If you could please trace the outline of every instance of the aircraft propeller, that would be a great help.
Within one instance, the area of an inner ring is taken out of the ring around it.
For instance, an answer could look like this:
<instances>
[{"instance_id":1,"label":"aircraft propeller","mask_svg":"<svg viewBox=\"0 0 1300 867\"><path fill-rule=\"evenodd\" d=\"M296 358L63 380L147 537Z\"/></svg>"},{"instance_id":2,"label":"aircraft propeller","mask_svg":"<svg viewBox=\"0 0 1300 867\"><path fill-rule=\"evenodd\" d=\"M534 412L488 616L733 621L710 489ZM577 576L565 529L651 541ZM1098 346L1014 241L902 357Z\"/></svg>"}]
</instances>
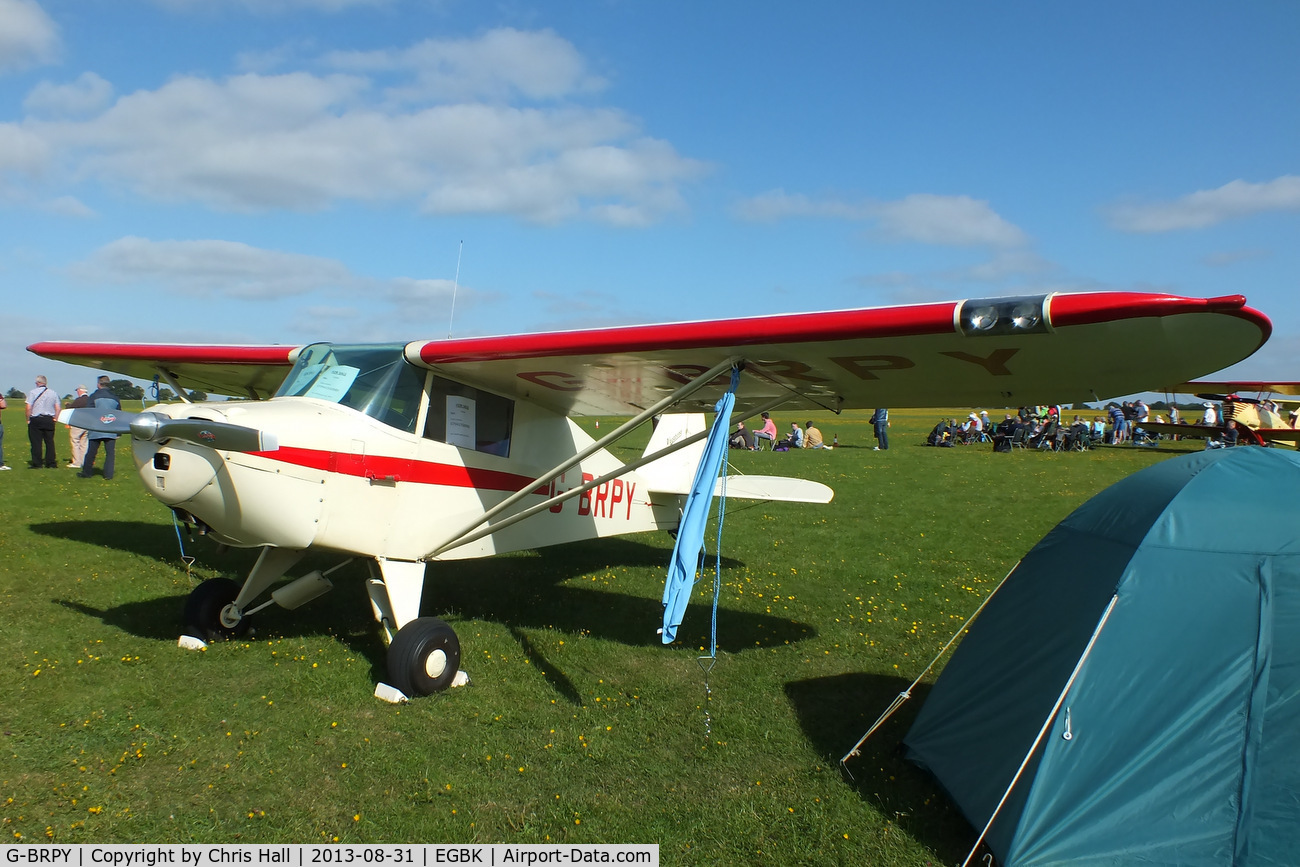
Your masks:
<instances>
[{"instance_id":1,"label":"aircraft propeller","mask_svg":"<svg viewBox=\"0 0 1300 867\"><path fill-rule=\"evenodd\" d=\"M157 413L102 410L91 407L62 410L58 420L63 424L103 433L128 434L136 439L160 443L170 439L175 439L223 451L254 452L277 450L278 445L275 435L255 428L198 418L173 418Z\"/></svg>"}]
</instances>

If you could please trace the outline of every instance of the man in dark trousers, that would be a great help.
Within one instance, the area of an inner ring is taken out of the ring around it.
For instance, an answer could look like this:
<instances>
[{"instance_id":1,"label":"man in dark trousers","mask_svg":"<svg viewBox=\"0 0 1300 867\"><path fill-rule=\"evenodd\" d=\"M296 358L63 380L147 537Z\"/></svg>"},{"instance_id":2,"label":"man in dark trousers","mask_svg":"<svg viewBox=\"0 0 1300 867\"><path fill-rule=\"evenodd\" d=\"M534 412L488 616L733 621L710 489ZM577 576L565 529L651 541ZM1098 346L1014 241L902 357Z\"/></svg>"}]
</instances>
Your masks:
<instances>
[{"instance_id":1,"label":"man in dark trousers","mask_svg":"<svg viewBox=\"0 0 1300 867\"><path fill-rule=\"evenodd\" d=\"M31 451L30 468L57 468L54 431L55 420L61 408L61 401L55 393L49 390L46 377L40 374L35 380L36 387L28 393L26 400L26 413Z\"/></svg>"},{"instance_id":2,"label":"man in dark trousers","mask_svg":"<svg viewBox=\"0 0 1300 867\"><path fill-rule=\"evenodd\" d=\"M115 441L118 435L91 430L88 436L88 448L84 463L78 475L82 478L92 477L95 462L100 444L103 443L105 447L104 474L105 479L113 479L115 464ZM109 411L121 411L121 403L109 389L110 381L109 376L99 376L97 390L89 395L89 405L102 413Z\"/></svg>"}]
</instances>

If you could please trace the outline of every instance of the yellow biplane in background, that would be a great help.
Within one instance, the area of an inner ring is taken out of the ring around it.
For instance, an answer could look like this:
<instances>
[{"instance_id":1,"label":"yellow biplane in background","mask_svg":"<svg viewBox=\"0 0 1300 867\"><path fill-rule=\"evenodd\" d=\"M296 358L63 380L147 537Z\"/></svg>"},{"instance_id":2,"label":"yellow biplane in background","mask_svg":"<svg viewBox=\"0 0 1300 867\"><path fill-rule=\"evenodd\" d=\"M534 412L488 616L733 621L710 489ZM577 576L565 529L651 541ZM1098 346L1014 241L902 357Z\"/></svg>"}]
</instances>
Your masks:
<instances>
[{"instance_id":1,"label":"yellow biplane in background","mask_svg":"<svg viewBox=\"0 0 1300 867\"><path fill-rule=\"evenodd\" d=\"M1206 402L1221 404L1221 412L1216 406L1216 419L1213 425L1198 420L1189 423L1145 422L1141 427L1149 433L1219 439L1229 421L1236 421L1240 444L1267 445L1282 443L1294 446L1300 441L1300 429L1296 426L1300 415L1300 382L1216 381L1201 380L1182 383L1166 390L1174 395L1191 394ZM1254 392L1257 397L1242 397L1240 392Z\"/></svg>"}]
</instances>

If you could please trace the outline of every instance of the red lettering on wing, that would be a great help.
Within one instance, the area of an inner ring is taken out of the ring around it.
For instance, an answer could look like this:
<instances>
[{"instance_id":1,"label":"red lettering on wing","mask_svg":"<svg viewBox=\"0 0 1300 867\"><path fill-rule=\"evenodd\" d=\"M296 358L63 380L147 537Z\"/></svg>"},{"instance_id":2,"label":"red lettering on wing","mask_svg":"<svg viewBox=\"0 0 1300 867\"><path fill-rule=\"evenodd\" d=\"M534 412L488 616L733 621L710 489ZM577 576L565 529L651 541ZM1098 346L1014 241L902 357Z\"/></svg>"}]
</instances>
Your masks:
<instances>
[{"instance_id":1,"label":"red lettering on wing","mask_svg":"<svg viewBox=\"0 0 1300 867\"><path fill-rule=\"evenodd\" d=\"M767 373L788 379L819 383L829 381L824 377L811 374L812 367L806 363L790 360L771 362L754 362Z\"/></svg>"},{"instance_id":2,"label":"red lettering on wing","mask_svg":"<svg viewBox=\"0 0 1300 867\"><path fill-rule=\"evenodd\" d=\"M673 380L683 384L691 383L710 369L702 365L684 364L678 364L666 367L667 375ZM727 385L730 381L730 374L720 374L708 385Z\"/></svg>"},{"instance_id":3,"label":"red lettering on wing","mask_svg":"<svg viewBox=\"0 0 1300 867\"><path fill-rule=\"evenodd\" d=\"M940 353L958 360L975 364L982 367L992 376L1008 376L1012 373L1005 363L1018 352L1019 348L1003 348L995 351L986 358L969 353L952 351Z\"/></svg>"},{"instance_id":4,"label":"red lettering on wing","mask_svg":"<svg viewBox=\"0 0 1300 867\"><path fill-rule=\"evenodd\" d=\"M535 384L552 390L570 392L580 391L583 384L582 380L568 373L556 371L529 371L517 373L519 377Z\"/></svg>"},{"instance_id":5,"label":"red lettering on wing","mask_svg":"<svg viewBox=\"0 0 1300 867\"><path fill-rule=\"evenodd\" d=\"M832 357L830 360L841 366L850 373L864 380L874 380L879 379L875 371L892 370L902 370L914 367L916 363L906 357L885 355L877 356L862 356Z\"/></svg>"}]
</instances>

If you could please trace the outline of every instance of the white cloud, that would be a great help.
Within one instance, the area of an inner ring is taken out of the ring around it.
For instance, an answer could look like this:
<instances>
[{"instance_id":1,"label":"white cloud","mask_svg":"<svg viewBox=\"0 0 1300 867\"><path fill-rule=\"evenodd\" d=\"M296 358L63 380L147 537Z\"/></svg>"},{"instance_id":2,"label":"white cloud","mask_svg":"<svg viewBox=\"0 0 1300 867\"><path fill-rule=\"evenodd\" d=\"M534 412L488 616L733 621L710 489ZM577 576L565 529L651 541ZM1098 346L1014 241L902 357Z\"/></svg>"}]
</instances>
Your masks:
<instances>
[{"instance_id":1,"label":"white cloud","mask_svg":"<svg viewBox=\"0 0 1300 867\"><path fill-rule=\"evenodd\" d=\"M384 279L356 274L339 260L266 249L237 242L213 239L180 241L125 237L97 249L90 257L67 268L70 276L91 286L122 285L202 299L237 300L261 305L290 297L298 300L289 320L278 326L276 339L284 339L283 328L312 341L346 334L348 340L404 340L446 330L454 290L457 310L466 312L492 300L493 296L445 279L392 278ZM256 316L249 316L250 328L262 330Z\"/></svg>"},{"instance_id":2,"label":"white cloud","mask_svg":"<svg viewBox=\"0 0 1300 867\"><path fill-rule=\"evenodd\" d=\"M113 96L113 88L111 84L93 72L84 72L71 84L58 85L51 82L43 82L35 86L24 100L23 107L28 113L58 117L71 117L88 115L102 110L109 105Z\"/></svg>"},{"instance_id":3,"label":"white cloud","mask_svg":"<svg viewBox=\"0 0 1300 867\"><path fill-rule=\"evenodd\" d=\"M1021 230L1005 220L990 208L987 202L963 196L943 196L928 194L914 194L894 202L885 203L878 208L879 225L886 233L898 239L940 245L1008 247L1024 244L1028 240Z\"/></svg>"},{"instance_id":4,"label":"white cloud","mask_svg":"<svg viewBox=\"0 0 1300 867\"><path fill-rule=\"evenodd\" d=\"M579 217L623 225L644 225L685 207L678 186L705 173L707 165L679 155L669 143L642 135L637 121L619 110L568 105L518 107L498 102L453 102L405 109L379 97L378 81L365 74L291 72L279 75L242 74L219 80L190 76L123 96L103 112L90 118L29 117L21 123L0 124L0 167L20 170L30 183L69 184L87 180L161 201L195 201L227 211L319 210L341 201L413 204L435 213L505 214L543 223ZM565 60L549 79L539 71L545 57L568 56L573 48L552 34L523 34L506 30L499 39L532 47L531 59L521 57L514 66L488 71L505 50L492 37L456 44L455 63L438 69L447 83L459 76L463 86L445 85L445 91L519 91L531 80L529 95L559 95L591 84L578 59ZM104 88L85 78L61 91L52 86L33 96L35 107L71 106L80 95L86 103ZM380 62L373 56L354 67L370 74ZM38 176L37 169L56 164L64 173ZM397 57L398 71L409 75L412 61Z\"/></svg>"},{"instance_id":5,"label":"white cloud","mask_svg":"<svg viewBox=\"0 0 1300 867\"><path fill-rule=\"evenodd\" d=\"M0 124L0 173L10 173L29 176L38 175L45 168L50 156L50 148L48 142L28 129L15 124Z\"/></svg>"},{"instance_id":6,"label":"white cloud","mask_svg":"<svg viewBox=\"0 0 1300 867\"><path fill-rule=\"evenodd\" d=\"M1019 276L1040 276L1058 270L1055 264L1043 258L1033 251L1025 248L998 249L989 261L948 272L945 276L951 279L992 283L1001 283L1009 278Z\"/></svg>"},{"instance_id":7,"label":"white cloud","mask_svg":"<svg viewBox=\"0 0 1300 867\"><path fill-rule=\"evenodd\" d=\"M1242 262L1270 258L1273 254L1272 250L1261 248L1246 249L1216 252L1203 257L1202 262L1211 267L1225 267Z\"/></svg>"},{"instance_id":8,"label":"white cloud","mask_svg":"<svg viewBox=\"0 0 1300 867\"><path fill-rule=\"evenodd\" d=\"M744 219L768 221L792 217L809 217L871 222L886 236L895 240L950 246L980 246L1010 248L1025 245L1029 240L1023 231L997 214L986 201L960 196L917 193L894 201L873 201L847 202L833 198L813 199L801 194L789 194L782 190L777 190L740 202L735 212Z\"/></svg>"},{"instance_id":9,"label":"white cloud","mask_svg":"<svg viewBox=\"0 0 1300 867\"><path fill-rule=\"evenodd\" d=\"M57 26L34 0L0 0L0 58L0 72L12 71L52 62L59 54L61 43Z\"/></svg>"},{"instance_id":10,"label":"white cloud","mask_svg":"<svg viewBox=\"0 0 1300 867\"><path fill-rule=\"evenodd\" d=\"M734 211L742 219L761 222L770 222L787 218L827 218L853 220L867 220L874 216L876 205L870 202L852 204L834 199L814 200L803 194L789 194L780 188L742 201L737 204Z\"/></svg>"},{"instance_id":11,"label":"white cloud","mask_svg":"<svg viewBox=\"0 0 1300 867\"><path fill-rule=\"evenodd\" d=\"M42 209L48 212L59 216L79 218L89 218L95 216L95 212L88 206L73 196L62 196L41 204Z\"/></svg>"},{"instance_id":12,"label":"white cloud","mask_svg":"<svg viewBox=\"0 0 1300 867\"><path fill-rule=\"evenodd\" d=\"M359 288L364 281L336 260L262 249L241 243L221 240L157 241L136 237L125 237L101 247L86 260L68 268L74 277L92 284L149 285L195 297L217 297L265 300L299 295L323 289Z\"/></svg>"},{"instance_id":13,"label":"white cloud","mask_svg":"<svg viewBox=\"0 0 1300 867\"><path fill-rule=\"evenodd\" d=\"M588 72L582 57L571 43L548 30L527 32L501 27L472 40L426 40L406 49L362 52L332 52L323 59L327 65L351 73L402 73L414 79L387 92L396 103L479 98L499 99L517 95L534 100L555 99L582 92L593 92L604 87L604 81Z\"/></svg>"},{"instance_id":14,"label":"white cloud","mask_svg":"<svg viewBox=\"0 0 1300 867\"><path fill-rule=\"evenodd\" d=\"M1111 207L1108 212L1110 225L1126 232L1151 233L1204 228L1229 220L1271 211L1300 211L1300 176L1286 175L1267 182L1257 183L1235 180L1215 189L1198 191L1171 201L1145 204L1137 203L1122 203Z\"/></svg>"}]
</instances>

